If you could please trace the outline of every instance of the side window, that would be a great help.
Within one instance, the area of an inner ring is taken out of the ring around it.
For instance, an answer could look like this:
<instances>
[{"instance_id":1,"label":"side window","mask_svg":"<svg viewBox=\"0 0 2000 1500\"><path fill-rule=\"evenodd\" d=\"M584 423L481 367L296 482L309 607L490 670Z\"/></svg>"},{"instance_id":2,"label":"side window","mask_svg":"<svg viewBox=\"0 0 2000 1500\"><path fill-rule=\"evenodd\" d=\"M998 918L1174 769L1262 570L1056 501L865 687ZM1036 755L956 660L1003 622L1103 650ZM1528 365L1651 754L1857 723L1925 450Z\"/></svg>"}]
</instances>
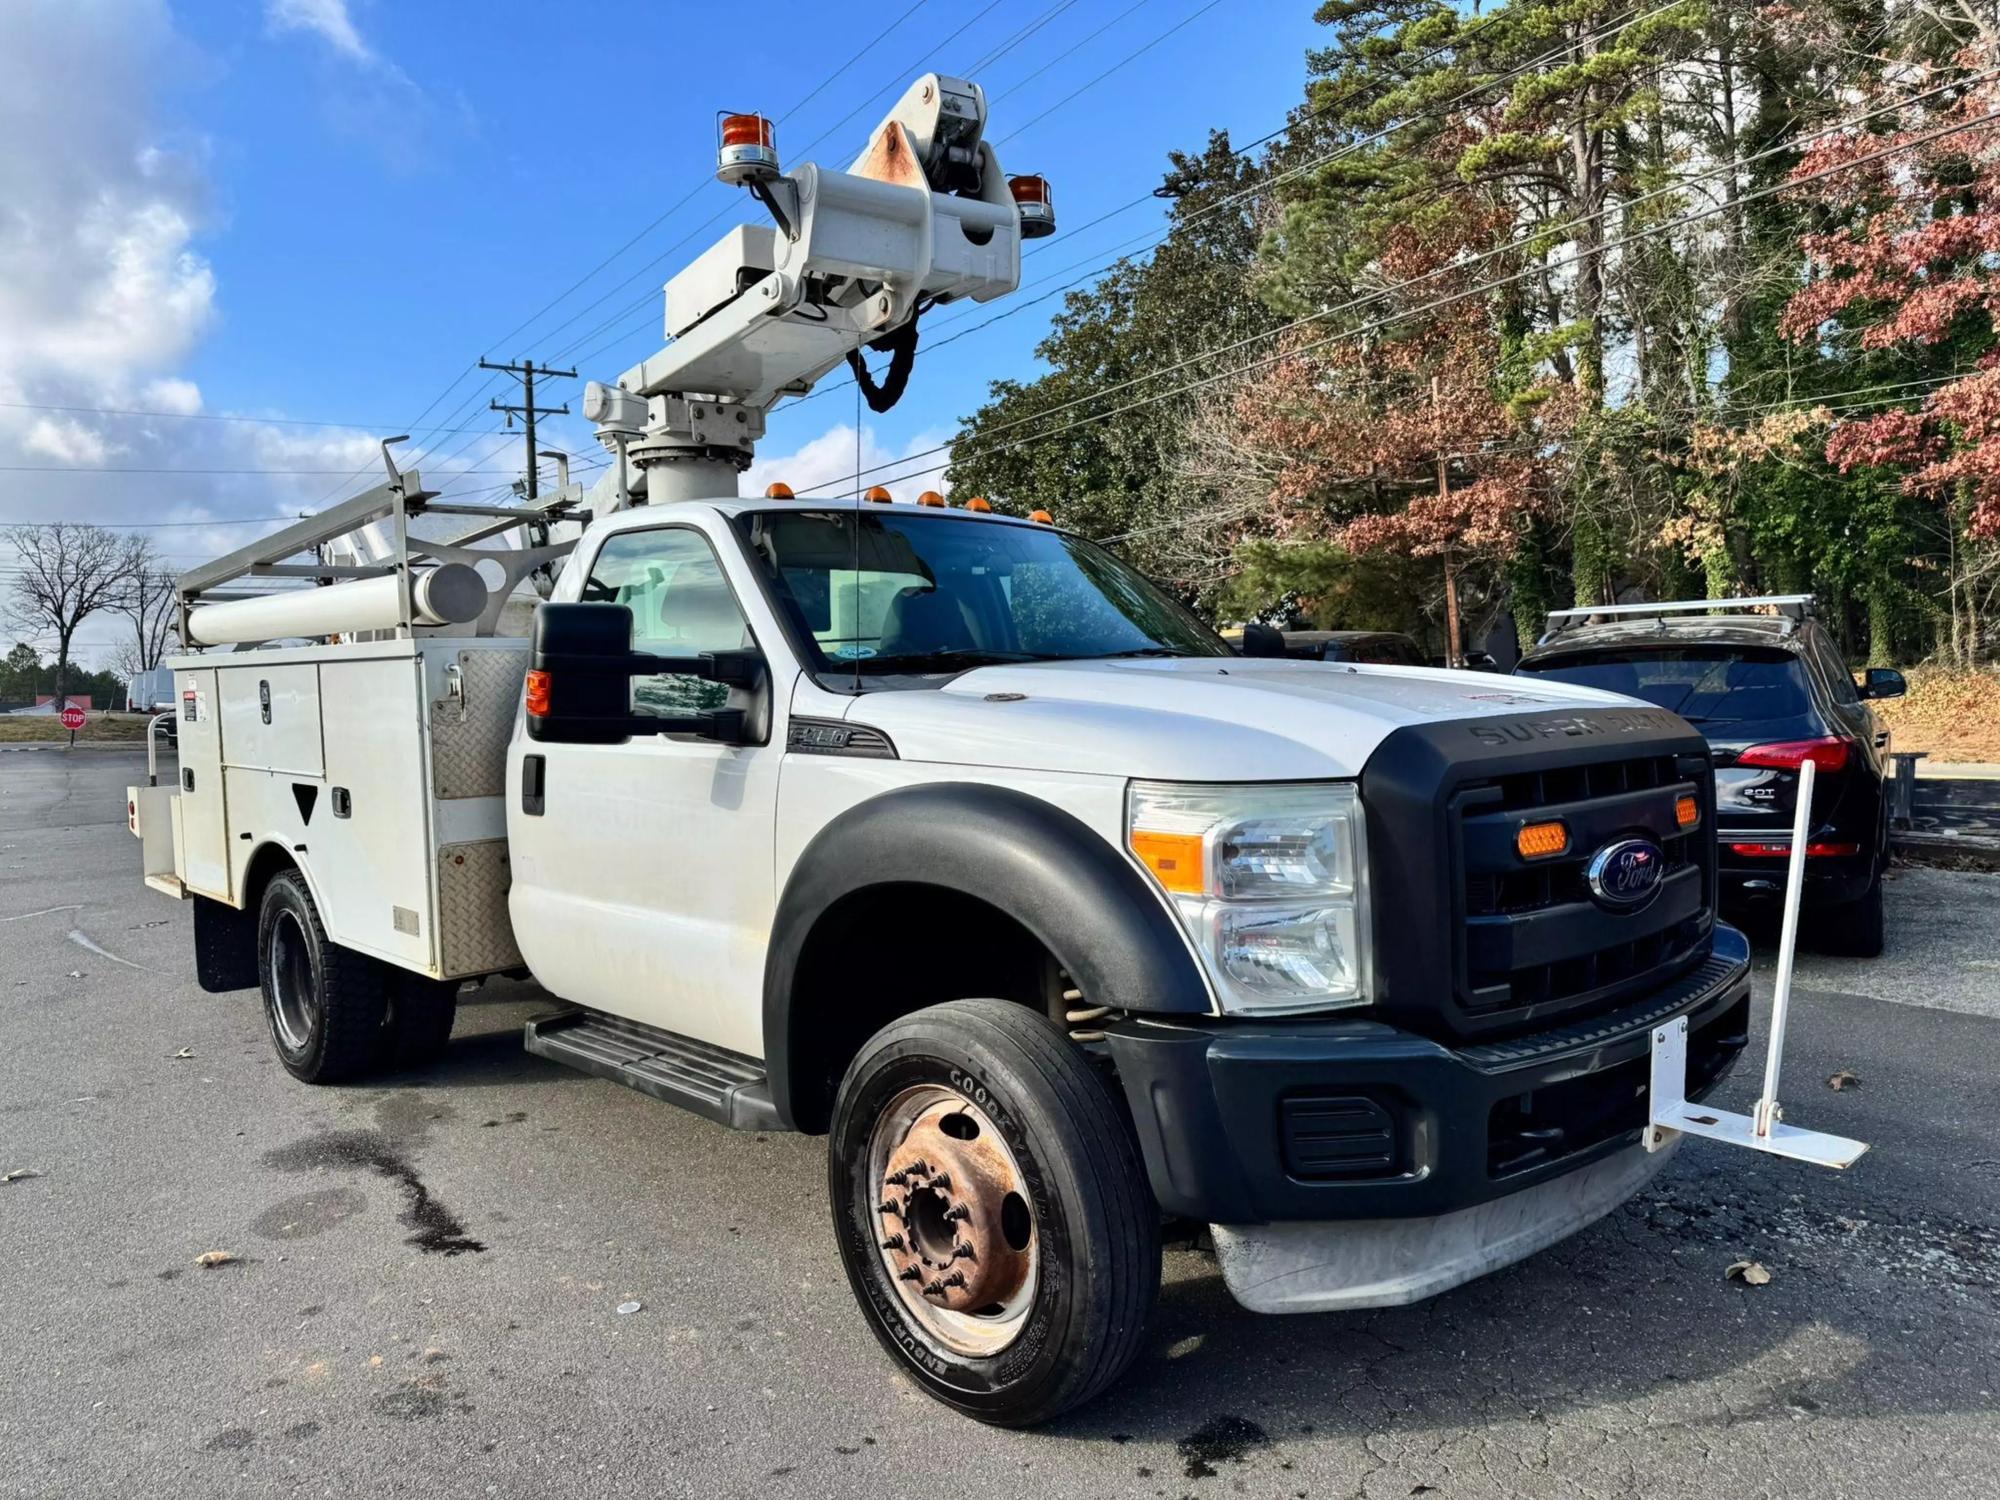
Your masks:
<instances>
[{"instance_id":1,"label":"side window","mask_svg":"<svg viewBox=\"0 0 2000 1500\"><path fill-rule=\"evenodd\" d=\"M1836 702L1846 706L1860 702L1854 679L1838 649L1825 633L1814 631L1810 641L1823 674L1827 679Z\"/></svg>"},{"instance_id":2,"label":"side window","mask_svg":"<svg viewBox=\"0 0 2000 1500\"><path fill-rule=\"evenodd\" d=\"M664 655L687 655L752 646L753 638L709 543L700 533L683 527L619 533L605 542L581 591L581 601L621 603L633 610L633 650ZM674 718L726 705L726 686L681 673L634 678L633 712Z\"/></svg>"}]
</instances>

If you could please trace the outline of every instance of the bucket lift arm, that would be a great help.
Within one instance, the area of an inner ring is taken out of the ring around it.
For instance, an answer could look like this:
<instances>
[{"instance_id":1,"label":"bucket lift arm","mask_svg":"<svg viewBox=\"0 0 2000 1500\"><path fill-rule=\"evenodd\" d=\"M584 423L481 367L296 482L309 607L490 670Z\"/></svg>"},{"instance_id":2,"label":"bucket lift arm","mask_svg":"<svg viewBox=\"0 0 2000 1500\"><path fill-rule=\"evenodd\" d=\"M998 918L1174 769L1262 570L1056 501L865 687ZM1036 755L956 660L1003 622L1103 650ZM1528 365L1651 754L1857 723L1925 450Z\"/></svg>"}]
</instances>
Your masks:
<instances>
[{"instance_id":1,"label":"bucket lift arm","mask_svg":"<svg viewBox=\"0 0 2000 1500\"><path fill-rule=\"evenodd\" d=\"M1019 283L1021 240L1053 230L1047 187L1041 178L1006 179L985 133L985 93L971 82L930 73L911 86L846 172L807 165L781 175L771 123L754 114L725 117L718 176L748 187L771 212L773 225L739 225L672 279L665 288L665 347L625 372L613 386L588 385L584 408L608 448L621 449L641 473L650 502L734 494L736 474L749 465L769 411L786 397L797 397L865 346L893 347L905 375L914 346L914 320L931 305L965 298L984 302L1013 291Z\"/></svg>"}]
</instances>

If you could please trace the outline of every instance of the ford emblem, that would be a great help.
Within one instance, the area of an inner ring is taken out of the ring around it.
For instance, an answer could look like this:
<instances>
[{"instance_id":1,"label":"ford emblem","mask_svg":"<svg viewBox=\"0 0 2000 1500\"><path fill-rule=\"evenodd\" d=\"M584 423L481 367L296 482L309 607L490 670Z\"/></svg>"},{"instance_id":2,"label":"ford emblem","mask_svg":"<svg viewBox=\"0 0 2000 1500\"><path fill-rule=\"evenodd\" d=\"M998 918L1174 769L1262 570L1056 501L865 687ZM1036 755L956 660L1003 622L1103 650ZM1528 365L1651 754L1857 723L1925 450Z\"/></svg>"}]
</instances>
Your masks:
<instances>
[{"instance_id":1,"label":"ford emblem","mask_svg":"<svg viewBox=\"0 0 2000 1500\"><path fill-rule=\"evenodd\" d=\"M1601 905L1614 910L1630 910L1646 904L1658 894L1665 869L1664 853L1657 844L1645 839L1629 839L1605 846L1594 855L1587 866L1586 877L1593 896Z\"/></svg>"}]
</instances>

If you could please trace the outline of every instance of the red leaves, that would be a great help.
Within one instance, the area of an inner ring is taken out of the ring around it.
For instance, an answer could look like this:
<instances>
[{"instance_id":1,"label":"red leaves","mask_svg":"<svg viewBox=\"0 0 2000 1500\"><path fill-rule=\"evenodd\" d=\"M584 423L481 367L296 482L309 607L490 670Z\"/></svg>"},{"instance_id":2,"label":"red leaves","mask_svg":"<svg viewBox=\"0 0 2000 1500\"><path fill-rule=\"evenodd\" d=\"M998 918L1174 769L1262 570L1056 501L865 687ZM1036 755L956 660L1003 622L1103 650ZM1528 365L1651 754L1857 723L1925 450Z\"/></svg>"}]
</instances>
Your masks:
<instances>
[{"instance_id":1,"label":"red leaves","mask_svg":"<svg viewBox=\"0 0 2000 1500\"><path fill-rule=\"evenodd\" d=\"M1962 92L1904 108L1902 121L1879 135L1880 118L1820 142L1805 154L1792 176L1800 192L1847 226L1800 239L1812 280L1791 298L1780 320L1780 333L1802 344L1819 340L1829 324L1856 334L1865 350L1932 347L1954 336L1969 315L1983 312L1991 325L2000 306L2000 282L1990 266L2000 248L2000 123L1982 119L2000 105L2000 87L1986 78ZM1933 390L1918 411L1893 410L1835 425L1826 443L1825 458L1844 474L1864 465L1902 467L1906 493L1944 499L1962 487L1974 501L1967 528L1973 536L2000 536L2000 373L1989 368ZM1958 61L1969 70L1988 71L2000 52L1985 44ZM1856 116L1874 115L1894 99L1886 89L1857 103ZM1931 91L1944 76L1934 72L1901 90L1905 95Z\"/></svg>"}]
</instances>

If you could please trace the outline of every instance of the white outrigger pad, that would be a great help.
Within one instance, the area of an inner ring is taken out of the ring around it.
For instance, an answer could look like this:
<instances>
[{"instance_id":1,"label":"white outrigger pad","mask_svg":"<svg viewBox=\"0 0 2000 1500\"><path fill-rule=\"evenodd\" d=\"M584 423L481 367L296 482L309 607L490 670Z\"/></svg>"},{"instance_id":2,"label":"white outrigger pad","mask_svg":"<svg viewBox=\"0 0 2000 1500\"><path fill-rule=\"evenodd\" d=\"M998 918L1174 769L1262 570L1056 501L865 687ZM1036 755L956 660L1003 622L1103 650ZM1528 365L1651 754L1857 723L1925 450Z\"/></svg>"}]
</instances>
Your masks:
<instances>
[{"instance_id":1,"label":"white outrigger pad","mask_svg":"<svg viewBox=\"0 0 2000 1500\"><path fill-rule=\"evenodd\" d=\"M1650 1049L1649 1122L1642 1137L1647 1152L1657 1152L1686 1134L1830 1168L1847 1168L1870 1148L1863 1142L1786 1125L1776 1097L1786 1032L1810 812L1816 765L1807 759L1800 773L1762 1094L1752 1115L1737 1114L1686 1101L1688 1022L1684 1018L1654 1029Z\"/></svg>"}]
</instances>

